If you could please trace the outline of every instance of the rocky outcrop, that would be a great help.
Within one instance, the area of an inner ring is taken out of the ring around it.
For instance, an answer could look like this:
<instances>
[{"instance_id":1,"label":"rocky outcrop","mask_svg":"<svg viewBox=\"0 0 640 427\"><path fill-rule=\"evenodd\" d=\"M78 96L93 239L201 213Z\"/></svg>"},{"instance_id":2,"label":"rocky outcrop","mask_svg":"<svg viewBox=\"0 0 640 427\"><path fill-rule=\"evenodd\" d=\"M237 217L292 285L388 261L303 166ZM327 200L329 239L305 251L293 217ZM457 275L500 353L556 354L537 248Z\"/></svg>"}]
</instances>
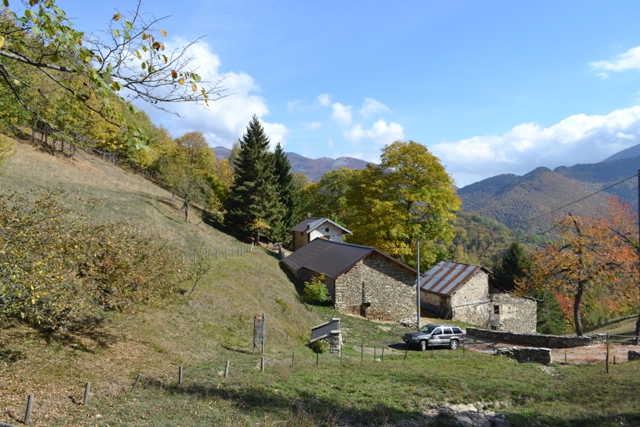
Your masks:
<instances>
[{"instance_id":1,"label":"rocky outcrop","mask_svg":"<svg viewBox=\"0 0 640 427\"><path fill-rule=\"evenodd\" d=\"M539 363L547 365L551 362L551 349L547 348L525 347L524 348L518 347L501 347L496 349L496 355L506 356L514 359L521 363L526 362Z\"/></svg>"}]
</instances>

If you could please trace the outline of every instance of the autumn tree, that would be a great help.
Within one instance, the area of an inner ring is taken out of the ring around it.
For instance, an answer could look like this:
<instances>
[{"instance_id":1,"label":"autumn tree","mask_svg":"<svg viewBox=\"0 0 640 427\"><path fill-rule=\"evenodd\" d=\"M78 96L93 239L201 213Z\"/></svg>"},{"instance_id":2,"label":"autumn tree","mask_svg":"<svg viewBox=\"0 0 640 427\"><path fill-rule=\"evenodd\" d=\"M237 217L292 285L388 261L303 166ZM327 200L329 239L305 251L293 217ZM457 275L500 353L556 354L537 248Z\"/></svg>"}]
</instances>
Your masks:
<instances>
[{"instance_id":1,"label":"autumn tree","mask_svg":"<svg viewBox=\"0 0 640 427\"><path fill-rule=\"evenodd\" d=\"M175 140L175 144L169 148L159 159L159 169L163 181L170 187L171 191L183 200L182 208L185 213L185 221L189 222L190 207L193 202L201 205L214 216L221 217L222 204L226 197L226 191L216 176L216 165L215 156L201 132L189 132Z\"/></svg>"},{"instance_id":2,"label":"autumn tree","mask_svg":"<svg viewBox=\"0 0 640 427\"><path fill-rule=\"evenodd\" d=\"M63 10L52 0L31 0L14 9L4 0L0 13L0 78L3 94L8 94L14 101L11 106L28 112L43 130L58 134L72 141L73 137L46 113L51 101L43 88L54 87L57 93L67 93L67 98L98 117L115 129L128 144L138 147L146 146L146 136L139 130L127 123L121 112L115 107L113 93L126 97L129 101L140 100L164 110L173 102L188 102L207 103L211 96L221 97L223 89L218 81L209 86L204 85L191 63L188 50L196 42L191 42L172 50L167 49L162 40L167 32L156 27L161 21L153 17L149 19L141 12L141 2L128 14L116 13L112 18L105 38L89 36L75 29Z\"/></svg>"},{"instance_id":3,"label":"autumn tree","mask_svg":"<svg viewBox=\"0 0 640 427\"><path fill-rule=\"evenodd\" d=\"M12 141L8 137L4 135L0 135L0 173L2 173L2 168L4 163L13 153L12 145Z\"/></svg>"},{"instance_id":4,"label":"autumn tree","mask_svg":"<svg viewBox=\"0 0 640 427\"><path fill-rule=\"evenodd\" d=\"M532 264L527 278L517 284L520 291L532 290L563 294L573 298L573 317L576 335L583 336L582 307L583 297L589 288L603 288L609 290L610 294L622 308L635 309L638 304L637 267L637 254L634 248L628 244L636 218L628 207L614 199L610 199L607 215L598 218L569 215L555 223L559 238L554 242L538 249L532 258Z\"/></svg>"},{"instance_id":5,"label":"autumn tree","mask_svg":"<svg viewBox=\"0 0 640 427\"><path fill-rule=\"evenodd\" d=\"M282 217L283 208L278 195L274 175L275 162L273 154L268 151L269 140L258 118L254 115L240 141L240 152L234 168L234 181L228 201L225 222L229 227L240 233L253 234L256 244L259 240L260 236L268 232L277 220Z\"/></svg>"},{"instance_id":6,"label":"autumn tree","mask_svg":"<svg viewBox=\"0 0 640 427\"><path fill-rule=\"evenodd\" d=\"M410 265L415 265L416 242L421 241L421 263L425 266L432 265L443 255L437 241L450 242L454 235L453 230L454 212L458 210L461 203L456 194L451 176L447 173L437 157L430 153L425 146L413 141L405 142L397 141L383 148L380 165L370 164L362 171L355 172L345 195L349 219L348 227L354 234L348 240L355 243L373 246L389 254Z\"/></svg>"}]
</instances>

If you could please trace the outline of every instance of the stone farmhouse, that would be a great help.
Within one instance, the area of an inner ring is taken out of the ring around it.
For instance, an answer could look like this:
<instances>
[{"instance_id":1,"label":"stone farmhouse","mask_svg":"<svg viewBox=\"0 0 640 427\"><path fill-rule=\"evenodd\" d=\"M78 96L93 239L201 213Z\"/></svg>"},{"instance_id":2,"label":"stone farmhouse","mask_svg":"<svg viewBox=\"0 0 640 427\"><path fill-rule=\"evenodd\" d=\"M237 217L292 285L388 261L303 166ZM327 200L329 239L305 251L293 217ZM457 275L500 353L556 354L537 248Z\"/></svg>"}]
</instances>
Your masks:
<instances>
[{"instance_id":1,"label":"stone farmhouse","mask_svg":"<svg viewBox=\"0 0 640 427\"><path fill-rule=\"evenodd\" d=\"M489 271L483 267L447 261L441 261L427 272L420 278L420 290L421 308L441 318L458 320L499 331L522 333L536 333L537 309L536 303L533 299L518 298L504 292L496 285L495 280Z\"/></svg>"},{"instance_id":2,"label":"stone farmhouse","mask_svg":"<svg viewBox=\"0 0 640 427\"><path fill-rule=\"evenodd\" d=\"M327 287L331 296L334 307L342 313L357 315L374 320L408 322L416 322L416 285L417 271L373 247L338 242L322 238L318 238L310 241L283 260L283 265L288 269L301 281L308 281L317 275L324 274Z\"/></svg>"},{"instance_id":3,"label":"stone farmhouse","mask_svg":"<svg viewBox=\"0 0 640 427\"><path fill-rule=\"evenodd\" d=\"M292 244L292 250L294 252L313 240L319 238L323 238L331 241L342 242L344 234L352 234L352 232L327 218L308 217L295 226L292 231L293 235Z\"/></svg>"}]
</instances>

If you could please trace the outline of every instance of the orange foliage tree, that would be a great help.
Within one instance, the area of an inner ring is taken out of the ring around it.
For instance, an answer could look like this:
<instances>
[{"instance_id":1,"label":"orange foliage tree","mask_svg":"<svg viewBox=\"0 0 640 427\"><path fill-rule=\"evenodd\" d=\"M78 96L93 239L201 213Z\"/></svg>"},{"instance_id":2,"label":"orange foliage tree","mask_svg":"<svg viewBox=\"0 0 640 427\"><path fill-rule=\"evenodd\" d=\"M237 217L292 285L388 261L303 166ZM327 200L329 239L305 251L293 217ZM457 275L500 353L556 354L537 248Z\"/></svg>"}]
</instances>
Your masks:
<instances>
[{"instance_id":1,"label":"orange foliage tree","mask_svg":"<svg viewBox=\"0 0 640 427\"><path fill-rule=\"evenodd\" d=\"M555 224L559 237L554 243L538 248L532 259L532 264L527 277L518 284L519 290L523 292L529 289L542 290L560 293L573 299L573 317L577 336L583 335L581 312L581 305L584 294L591 287L602 287L608 290L613 299L620 308L630 310L634 309L639 303L637 239L636 228L636 217L628 205L611 198L605 215L598 218L574 216L570 214Z\"/></svg>"}]
</instances>

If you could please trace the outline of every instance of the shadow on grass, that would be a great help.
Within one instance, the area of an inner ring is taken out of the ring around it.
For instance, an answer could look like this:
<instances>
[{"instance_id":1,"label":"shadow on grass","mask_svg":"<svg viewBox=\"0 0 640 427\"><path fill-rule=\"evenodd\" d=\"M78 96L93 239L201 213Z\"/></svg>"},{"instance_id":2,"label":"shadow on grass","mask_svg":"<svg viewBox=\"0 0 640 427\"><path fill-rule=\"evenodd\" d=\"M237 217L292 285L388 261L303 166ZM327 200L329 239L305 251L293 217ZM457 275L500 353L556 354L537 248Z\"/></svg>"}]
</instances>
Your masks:
<instances>
[{"instance_id":1,"label":"shadow on grass","mask_svg":"<svg viewBox=\"0 0 640 427\"><path fill-rule=\"evenodd\" d=\"M243 349L234 348L230 346L224 345L220 346L225 350L237 353L246 354L250 355L255 353L250 351Z\"/></svg>"},{"instance_id":2,"label":"shadow on grass","mask_svg":"<svg viewBox=\"0 0 640 427\"><path fill-rule=\"evenodd\" d=\"M166 384L153 377L146 381L146 387L160 389L172 394L185 395L201 399L222 399L232 404L239 412L249 415L257 412L274 416L285 420L291 418L300 420L301 424L339 425L377 426L399 421L424 418L418 409L401 409L381 403L367 404L367 408L357 408L346 403L338 396L329 398L300 390L294 391L292 395L284 395L276 391L255 387L221 387L210 385L193 384L187 385Z\"/></svg>"},{"instance_id":3,"label":"shadow on grass","mask_svg":"<svg viewBox=\"0 0 640 427\"><path fill-rule=\"evenodd\" d=\"M579 427L625 426L636 426L640 425L640 411L587 417L578 417L570 419L536 413L520 414L508 414L507 418L513 427L523 426L556 426Z\"/></svg>"},{"instance_id":4,"label":"shadow on grass","mask_svg":"<svg viewBox=\"0 0 640 427\"><path fill-rule=\"evenodd\" d=\"M63 332L41 332L48 344L55 343L66 346L89 353L95 353L95 347L100 348L107 348L117 342L117 336L109 332L104 329L104 319L100 317L89 317L73 323Z\"/></svg>"}]
</instances>

